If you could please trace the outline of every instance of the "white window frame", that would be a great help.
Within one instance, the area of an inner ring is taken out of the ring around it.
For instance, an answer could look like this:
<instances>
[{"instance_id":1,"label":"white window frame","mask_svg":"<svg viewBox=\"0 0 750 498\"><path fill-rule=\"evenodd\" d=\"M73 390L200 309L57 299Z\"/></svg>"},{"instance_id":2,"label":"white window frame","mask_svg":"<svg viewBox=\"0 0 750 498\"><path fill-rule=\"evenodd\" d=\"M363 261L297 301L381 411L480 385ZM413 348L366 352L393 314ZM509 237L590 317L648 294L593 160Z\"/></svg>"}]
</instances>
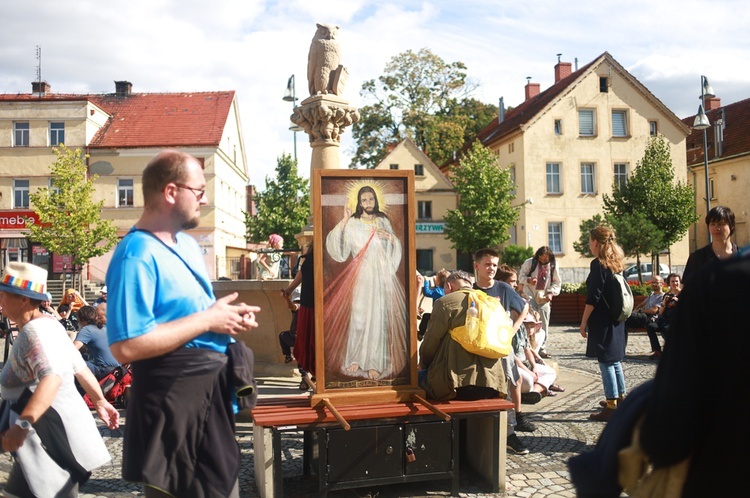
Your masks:
<instances>
[{"instance_id":1,"label":"white window frame","mask_svg":"<svg viewBox=\"0 0 750 498\"><path fill-rule=\"evenodd\" d=\"M649 120L649 132L650 136L657 136L658 132L658 125L657 121L653 120Z\"/></svg>"},{"instance_id":2,"label":"white window frame","mask_svg":"<svg viewBox=\"0 0 750 498\"><path fill-rule=\"evenodd\" d=\"M510 194L515 197L517 188L516 179L516 170L515 165L511 165L509 168L509 172L511 184L512 190L511 188Z\"/></svg>"},{"instance_id":3,"label":"white window frame","mask_svg":"<svg viewBox=\"0 0 750 498\"><path fill-rule=\"evenodd\" d=\"M49 122L49 134L50 146L55 147L61 144L65 143L65 122Z\"/></svg>"},{"instance_id":4,"label":"white window frame","mask_svg":"<svg viewBox=\"0 0 750 498\"><path fill-rule=\"evenodd\" d=\"M432 220L432 201L417 201L417 218L421 220Z\"/></svg>"},{"instance_id":5,"label":"white window frame","mask_svg":"<svg viewBox=\"0 0 750 498\"><path fill-rule=\"evenodd\" d=\"M117 207L134 207L134 183L135 183L133 178L118 178L117 183ZM127 185L126 182L130 182L130 185ZM130 203L127 202L129 197Z\"/></svg>"},{"instance_id":6,"label":"white window frame","mask_svg":"<svg viewBox=\"0 0 750 498\"><path fill-rule=\"evenodd\" d=\"M597 193L596 186L596 163L592 162L582 162L580 165L581 193L587 195L594 195Z\"/></svg>"},{"instance_id":7,"label":"white window frame","mask_svg":"<svg viewBox=\"0 0 750 498\"><path fill-rule=\"evenodd\" d=\"M625 138L629 137L629 127L628 110L612 110L611 114L612 126L612 136L615 138Z\"/></svg>"},{"instance_id":8,"label":"white window frame","mask_svg":"<svg viewBox=\"0 0 750 498\"><path fill-rule=\"evenodd\" d=\"M14 134L14 140L13 147L30 147L30 122L14 122L13 126Z\"/></svg>"},{"instance_id":9,"label":"white window frame","mask_svg":"<svg viewBox=\"0 0 750 498\"><path fill-rule=\"evenodd\" d=\"M584 137L595 137L597 125L596 120L596 114L595 109L578 109L579 127L579 136ZM590 120L590 127L589 129L587 125ZM588 117L590 114L590 119ZM584 125L586 127L584 130Z\"/></svg>"},{"instance_id":10,"label":"white window frame","mask_svg":"<svg viewBox=\"0 0 750 498\"><path fill-rule=\"evenodd\" d=\"M563 230L564 226L562 221L556 221L554 222L548 222L547 227L548 241L548 245L554 254L559 254L563 252Z\"/></svg>"},{"instance_id":11,"label":"white window frame","mask_svg":"<svg viewBox=\"0 0 750 498\"><path fill-rule=\"evenodd\" d=\"M618 190L621 190L627 185L628 177L629 164L624 162L615 162L613 168L613 172L614 184Z\"/></svg>"},{"instance_id":12,"label":"white window frame","mask_svg":"<svg viewBox=\"0 0 750 498\"><path fill-rule=\"evenodd\" d=\"M559 162L546 162L546 194L562 194L562 189L561 174L562 164ZM556 189L550 188L555 186L554 184L555 180L557 184ZM551 169L555 169L556 166L556 171L551 171Z\"/></svg>"},{"instance_id":13,"label":"white window frame","mask_svg":"<svg viewBox=\"0 0 750 498\"><path fill-rule=\"evenodd\" d=\"M28 179L13 179L13 209L28 209L30 206L29 195L30 187L30 183ZM20 194L20 204L18 201L18 197Z\"/></svg>"}]
</instances>

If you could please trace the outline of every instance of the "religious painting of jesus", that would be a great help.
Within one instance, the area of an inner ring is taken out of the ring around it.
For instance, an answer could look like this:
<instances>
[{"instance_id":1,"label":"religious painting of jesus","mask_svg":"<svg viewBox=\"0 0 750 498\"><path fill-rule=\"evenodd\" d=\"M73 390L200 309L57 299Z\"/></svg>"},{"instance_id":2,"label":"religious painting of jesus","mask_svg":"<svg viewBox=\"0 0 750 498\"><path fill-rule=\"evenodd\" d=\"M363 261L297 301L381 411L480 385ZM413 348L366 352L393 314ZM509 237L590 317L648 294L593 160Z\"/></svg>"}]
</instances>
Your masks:
<instances>
[{"instance_id":1,"label":"religious painting of jesus","mask_svg":"<svg viewBox=\"0 0 750 498\"><path fill-rule=\"evenodd\" d=\"M414 275L414 262L407 256L413 253L413 235L409 235L409 194L414 182L407 172L369 171L365 177L362 171L337 170L334 177L323 176L320 181L320 218L315 218L315 231L320 226L322 269L322 329L324 345L324 376L326 389L410 385L410 365L412 348L411 335L414 305L410 295L415 290L408 275Z\"/></svg>"}]
</instances>

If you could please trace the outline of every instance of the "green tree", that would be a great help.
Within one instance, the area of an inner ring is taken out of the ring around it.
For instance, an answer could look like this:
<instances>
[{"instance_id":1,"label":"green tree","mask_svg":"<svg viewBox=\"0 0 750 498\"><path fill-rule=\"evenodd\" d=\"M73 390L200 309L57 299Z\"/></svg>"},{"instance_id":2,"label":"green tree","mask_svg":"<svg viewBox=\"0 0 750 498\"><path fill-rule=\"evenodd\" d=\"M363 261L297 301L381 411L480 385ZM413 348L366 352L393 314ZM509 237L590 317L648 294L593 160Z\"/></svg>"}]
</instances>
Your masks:
<instances>
[{"instance_id":1,"label":"green tree","mask_svg":"<svg viewBox=\"0 0 750 498\"><path fill-rule=\"evenodd\" d=\"M643 213L637 212L638 213L625 214L618 217L609 216L608 219L616 234L618 241L622 247L626 256L635 257L638 270L639 281L642 282L641 262L640 257L641 254L657 254L664 246L662 231L650 221L646 217Z\"/></svg>"},{"instance_id":2,"label":"green tree","mask_svg":"<svg viewBox=\"0 0 750 498\"><path fill-rule=\"evenodd\" d=\"M388 153L388 145L410 137L436 164L441 164L452 157L453 151L460 149L466 141L472 138L497 115L497 108L469 97L476 87L467 78L465 65L461 62L447 63L428 49L424 48L416 53L410 50L393 57L380 77L363 83L360 95L370 103L360 109L360 120L354 124L352 132L357 145L351 166L375 167Z\"/></svg>"},{"instance_id":3,"label":"green tree","mask_svg":"<svg viewBox=\"0 0 750 498\"><path fill-rule=\"evenodd\" d=\"M525 261L533 256L534 252L534 248L530 246L520 246L512 244L506 247L501 253L501 262L507 264L518 270L519 270L522 265Z\"/></svg>"},{"instance_id":4,"label":"green tree","mask_svg":"<svg viewBox=\"0 0 750 498\"><path fill-rule=\"evenodd\" d=\"M509 169L502 170L498 167L496 155L476 140L471 148L462 158L458 165L452 167L454 185L458 195L458 204L456 210L449 210L445 217L445 228L446 236L459 251L472 252L482 248L496 246L506 241L509 237L509 228L517 221L520 207L511 207L511 202L514 198L511 192L516 187L512 183Z\"/></svg>"},{"instance_id":5,"label":"green tree","mask_svg":"<svg viewBox=\"0 0 750 498\"><path fill-rule=\"evenodd\" d=\"M596 214L593 218L582 221L579 226L580 230L580 236L578 240L573 243L574 250L584 257L594 257L589 248L590 231L598 226L603 225L609 226L609 223L600 214Z\"/></svg>"},{"instance_id":6,"label":"green tree","mask_svg":"<svg viewBox=\"0 0 750 498\"><path fill-rule=\"evenodd\" d=\"M272 179L266 178L264 191L255 194L254 200L257 208L257 215L253 216L245 211L246 237L249 242L259 243L266 240L270 234L277 233L283 237L287 246L294 240L294 235L299 233L306 224L307 218L310 214L308 181L298 175L297 164L289 154L283 154L277 159L276 176Z\"/></svg>"},{"instance_id":7,"label":"green tree","mask_svg":"<svg viewBox=\"0 0 750 498\"><path fill-rule=\"evenodd\" d=\"M50 166L53 188L42 188L28 196L41 224L28 226L29 237L38 242L48 250L59 255L70 255L75 266L79 267L87 263L90 259L107 253L117 242L117 229L110 221L101 219L101 211L105 201L93 202L94 183L99 176L95 175L88 177L87 172L86 157L80 149L70 149L62 145L53 149L58 159Z\"/></svg>"},{"instance_id":8,"label":"green tree","mask_svg":"<svg viewBox=\"0 0 750 498\"><path fill-rule=\"evenodd\" d=\"M662 237L660 247L651 249L652 255L658 260L658 253L680 240L697 218L694 209L693 189L684 182L675 182L674 171L668 144L662 136L650 138L646 148L643 159L639 161L633 174L622 189L614 188L612 196L605 194L603 198L605 212L608 218L616 222L625 216L639 214L657 228ZM627 244L621 235L617 234L622 244Z\"/></svg>"}]
</instances>

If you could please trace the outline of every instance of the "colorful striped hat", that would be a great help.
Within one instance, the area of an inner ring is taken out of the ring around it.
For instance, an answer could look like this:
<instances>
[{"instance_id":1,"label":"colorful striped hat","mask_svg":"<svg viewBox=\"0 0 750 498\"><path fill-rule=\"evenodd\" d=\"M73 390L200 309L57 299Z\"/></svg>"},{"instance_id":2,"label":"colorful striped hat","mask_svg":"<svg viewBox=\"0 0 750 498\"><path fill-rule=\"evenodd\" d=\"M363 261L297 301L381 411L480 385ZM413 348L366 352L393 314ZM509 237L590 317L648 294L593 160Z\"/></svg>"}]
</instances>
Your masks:
<instances>
[{"instance_id":1,"label":"colorful striped hat","mask_svg":"<svg viewBox=\"0 0 750 498\"><path fill-rule=\"evenodd\" d=\"M46 292L47 290L47 278L48 274L47 270L29 263L17 262L11 262L6 265L4 274L0 283L0 291L13 293L41 301L47 300Z\"/></svg>"}]
</instances>

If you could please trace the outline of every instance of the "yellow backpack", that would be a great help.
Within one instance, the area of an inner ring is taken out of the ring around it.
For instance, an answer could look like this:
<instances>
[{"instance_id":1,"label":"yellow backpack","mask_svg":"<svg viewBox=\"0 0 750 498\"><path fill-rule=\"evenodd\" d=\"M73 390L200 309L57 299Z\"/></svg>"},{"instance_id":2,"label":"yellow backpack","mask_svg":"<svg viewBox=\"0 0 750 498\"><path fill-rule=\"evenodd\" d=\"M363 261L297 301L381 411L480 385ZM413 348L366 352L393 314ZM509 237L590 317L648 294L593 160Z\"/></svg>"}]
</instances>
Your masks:
<instances>
[{"instance_id":1,"label":"yellow backpack","mask_svg":"<svg viewBox=\"0 0 750 498\"><path fill-rule=\"evenodd\" d=\"M481 291L471 290L461 290L467 294L469 301L469 306L465 324L450 330L451 337L467 351L484 357L496 359L509 355L512 349L511 342L514 334L513 325L510 317L498 299L490 296ZM476 310L476 317L471 310L472 308Z\"/></svg>"}]
</instances>

